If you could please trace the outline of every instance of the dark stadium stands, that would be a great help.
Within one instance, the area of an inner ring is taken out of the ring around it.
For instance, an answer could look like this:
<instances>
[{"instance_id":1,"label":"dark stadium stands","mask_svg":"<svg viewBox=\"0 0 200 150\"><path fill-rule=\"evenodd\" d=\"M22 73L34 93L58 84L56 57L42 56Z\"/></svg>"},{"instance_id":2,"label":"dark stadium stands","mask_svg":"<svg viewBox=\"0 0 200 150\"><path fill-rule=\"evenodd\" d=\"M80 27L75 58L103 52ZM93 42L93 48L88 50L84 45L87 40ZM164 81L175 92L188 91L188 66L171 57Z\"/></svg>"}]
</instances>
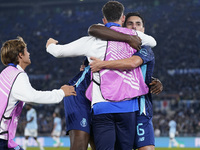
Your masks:
<instances>
[{"instance_id":1,"label":"dark stadium stands","mask_svg":"<svg viewBox=\"0 0 200 150\"><path fill-rule=\"evenodd\" d=\"M58 88L69 81L75 74L79 72L79 68L83 60L83 57L71 58L55 58L46 52L45 45L48 38L52 37L56 39L62 44L67 43L87 35L87 29L91 24L100 23L102 18L101 9L106 0L90 0L78 1L49 0L30 2L26 0L21 0L17 3L13 0L8 2L0 2L0 42L2 43L7 40L22 36L28 45L28 49L31 55L32 64L28 67L26 71L34 88L41 90L50 90L54 88ZM153 36L157 41L157 46L153 49L155 53L156 61L154 76L158 78L163 82L164 90L160 95L154 95L154 100L167 100L178 101L187 100L200 101L200 8L200 0L175 0L152 0L152 1L138 0L134 1L128 0L126 2L120 1L125 4L126 13L133 11L138 11L144 16L145 20L146 33ZM199 110L195 109L191 113L191 108L187 110L184 106L178 110L172 111L181 117L177 120L181 127L180 135L200 133L200 121L195 121L194 116L199 116ZM63 113L62 103L57 105L37 105L38 115L40 126L40 133L49 134L52 128L52 113L56 107ZM167 135L167 120L165 116L166 111L158 110L162 113L155 111L154 116L160 119L154 119L154 126L159 127L161 131L161 136ZM19 126L18 134L23 132L23 126ZM0 63L0 71L5 67ZM25 119L22 115L21 120ZM64 118L63 120L63 128L64 126ZM184 117L188 119L181 119Z\"/></svg>"}]
</instances>

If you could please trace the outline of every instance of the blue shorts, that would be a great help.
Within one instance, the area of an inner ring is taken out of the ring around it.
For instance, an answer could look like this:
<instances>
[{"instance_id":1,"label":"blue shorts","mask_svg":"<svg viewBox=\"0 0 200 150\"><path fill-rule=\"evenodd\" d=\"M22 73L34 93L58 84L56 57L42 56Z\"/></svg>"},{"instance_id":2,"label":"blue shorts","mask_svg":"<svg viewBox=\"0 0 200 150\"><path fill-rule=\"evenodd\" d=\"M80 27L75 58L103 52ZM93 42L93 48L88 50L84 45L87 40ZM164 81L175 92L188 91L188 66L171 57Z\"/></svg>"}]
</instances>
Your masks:
<instances>
[{"instance_id":1,"label":"blue shorts","mask_svg":"<svg viewBox=\"0 0 200 150\"><path fill-rule=\"evenodd\" d=\"M151 145L155 145L154 128L153 129L152 117L146 116L144 114L140 115L138 110L137 115L137 128L136 137L134 145L135 150L137 148L138 148Z\"/></svg>"},{"instance_id":2,"label":"blue shorts","mask_svg":"<svg viewBox=\"0 0 200 150\"><path fill-rule=\"evenodd\" d=\"M79 130L84 131L90 134L91 118L91 103L85 96L85 92L90 82L90 71L87 73L86 73L84 78L80 84L76 87L77 96L73 96L65 97L64 100L64 104L66 123L66 134L69 134L69 131L72 130ZM81 72L75 76L69 83L70 85L74 85L81 76L83 72Z\"/></svg>"},{"instance_id":3,"label":"blue shorts","mask_svg":"<svg viewBox=\"0 0 200 150\"><path fill-rule=\"evenodd\" d=\"M132 150L135 138L135 134L136 128L136 115L135 111L130 113L114 113L108 114L92 115L92 123L94 138L96 149L97 150Z\"/></svg>"},{"instance_id":4,"label":"blue shorts","mask_svg":"<svg viewBox=\"0 0 200 150\"><path fill-rule=\"evenodd\" d=\"M25 150L23 149L19 146L18 146L15 148L8 148L8 141L6 140L0 139L0 150Z\"/></svg>"}]
</instances>

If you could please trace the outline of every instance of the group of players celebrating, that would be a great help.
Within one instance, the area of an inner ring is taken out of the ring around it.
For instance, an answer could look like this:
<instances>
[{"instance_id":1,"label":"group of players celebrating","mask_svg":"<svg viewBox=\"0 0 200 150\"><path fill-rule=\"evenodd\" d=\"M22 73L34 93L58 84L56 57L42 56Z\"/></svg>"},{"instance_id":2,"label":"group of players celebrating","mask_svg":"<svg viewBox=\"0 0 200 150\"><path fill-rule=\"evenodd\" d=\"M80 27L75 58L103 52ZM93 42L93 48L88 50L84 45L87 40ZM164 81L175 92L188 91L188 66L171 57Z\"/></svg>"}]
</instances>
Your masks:
<instances>
[{"instance_id":1,"label":"group of players celebrating","mask_svg":"<svg viewBox=\"0 0 200 150\"><path fill-rule=\"evenodd\" d=\"M157 79L152 77L155 63L155 58L152 48L156 46L156 42L153 37L145 34L144 19L139 13L128 13L125 18L123 4L116 1L109 1L102 7L103 19L104 25L92 25L89 29L90 36L86 36L67 44L59 45L57 40L50 37L46 44L46 51L56 57L66 57L87 56L80 72L69 83L69 85L63 85L59 90L45 91L38 91L33 88L30 83L27 75L24 70L31 62L29 53L26 44L22 38L6 41L1 48L1 61L7 67L1 72L0 81L2 84L0 85L1 107L0 118L1 116L0 141L0 147L2 150L15 149L24 150L20 146L13 141L15 134L19 116L25 102L29 103L33 102L46 104L53 103L59 103L64 97L65 116L67 129L66 133L70 135L70 150L87 150L89 142L93 150L130 150L134 149L145 150L154 150L155 146L154 131L152 122L153 112L151 93L158 94L162 91L162 83Z\"/></svg>"}]
</instances>

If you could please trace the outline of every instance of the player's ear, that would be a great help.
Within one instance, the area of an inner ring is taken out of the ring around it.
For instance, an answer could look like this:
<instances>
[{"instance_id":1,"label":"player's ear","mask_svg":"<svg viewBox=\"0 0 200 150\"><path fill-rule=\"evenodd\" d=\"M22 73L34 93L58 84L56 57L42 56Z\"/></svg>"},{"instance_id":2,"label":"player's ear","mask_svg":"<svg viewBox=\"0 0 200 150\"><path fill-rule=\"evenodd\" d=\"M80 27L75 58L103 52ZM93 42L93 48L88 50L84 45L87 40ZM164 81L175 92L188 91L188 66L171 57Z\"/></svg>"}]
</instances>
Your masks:
<instances>
[{"instance_id":1,"label":"player's ear","mask_svg":"<svg viewBox=\"0 0 200 150\"><path fill-rule=\"evenodd\" d=\"M122 25L125 21L125 15L122 15L121 17Z\"/></svg>"},{"instance_id":2,"label":"player's ear","mask_svg":"<svg viewBox=\"0 0 200 150\"><path fill-rule=\"evenodd\" d=\"M20 52L18 55L18 59L22 59L23 54Z\"/></svg>"},{"instance_id":3,"label":"player's ear","mask_svg":"<svg viewBox=\"0 0 200 150\"><path fill-rule=\"evenodd\" d=\"M104 24L108 23L107 19L105 18L106 17L102 18L102 20Z\"/></svg>"}]
</instances>

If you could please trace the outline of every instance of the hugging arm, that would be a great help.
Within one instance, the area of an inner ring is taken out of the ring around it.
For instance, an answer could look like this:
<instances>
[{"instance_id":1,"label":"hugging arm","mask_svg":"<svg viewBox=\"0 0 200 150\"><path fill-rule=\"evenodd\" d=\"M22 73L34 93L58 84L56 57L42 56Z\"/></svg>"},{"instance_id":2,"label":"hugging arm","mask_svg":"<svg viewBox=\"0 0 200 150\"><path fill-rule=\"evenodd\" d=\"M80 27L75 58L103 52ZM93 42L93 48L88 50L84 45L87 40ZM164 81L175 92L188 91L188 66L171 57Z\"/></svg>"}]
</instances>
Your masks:
<instances>
[{"instance_id":1,"label":"hugging arm","mask_svg":"<svg viewBox=\"0 0 200 150\"><path fill-rule=\"evenodd\" d=\"M141 39L136 35L131 35L125 34L118 32L115 31L102 25L93 24L95 25L91 25L88 30L88 34L95 37L99 38L103 40L112 41L116 41L125 42L127 43L132 47L137 50L140 50L141 48Z\"/></svg>"},{"instance_id":2,"label":"hugging arm","mask_svg":"<svg viewBox=\"0 0 200 150\"><path fill-rule=\"evenodd\" d=\"M124 70L130 70L136 68L142 64L143 62L143 60L138 56L133 55L132 57L124 59L117 60L103 61L94 57L91 57L92 62L89 64L92 72L96 72L102 69L110 69L117 70L115 69Z\"/></svg>"}]
</instances>

